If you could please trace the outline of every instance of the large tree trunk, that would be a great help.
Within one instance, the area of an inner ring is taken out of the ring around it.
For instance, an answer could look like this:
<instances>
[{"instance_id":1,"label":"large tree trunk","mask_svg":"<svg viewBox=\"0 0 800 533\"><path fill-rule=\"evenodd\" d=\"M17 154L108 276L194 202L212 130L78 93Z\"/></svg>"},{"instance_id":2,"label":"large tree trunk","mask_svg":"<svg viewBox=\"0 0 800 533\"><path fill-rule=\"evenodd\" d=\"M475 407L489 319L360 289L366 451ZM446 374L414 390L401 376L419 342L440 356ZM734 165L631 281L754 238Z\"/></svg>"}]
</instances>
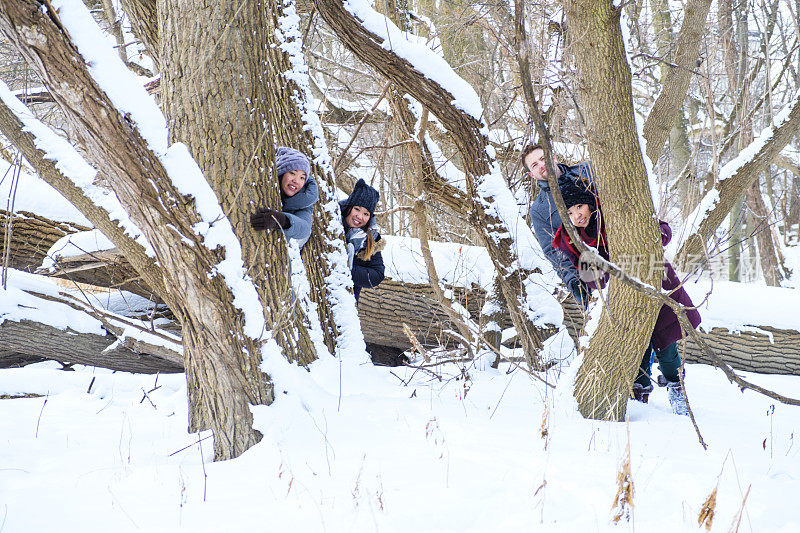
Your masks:
<instances>
[{"instance_id":1,"label":"large tree trunk","mask_svg":"<svg viewBox=\"0 0 800 533\"><path fill-rule=\"evenodd\" d=\"M273 396L272 382L253 363L259 359L262 344L251 332L258 326L253 324L247 330L244 311L234 304L234 293L218 267L225 257L225 248L209 249L196 229L200 223L209 224L195 210L194 199L183 194L173 183L160 158L144 140L128 116L120 113L89 73L83 58L67 37L64 28L55 12L29 0L6 3L0 13L0 30L14 45L47 86L93 164L102 169L120 201L152 246L163 273L164 299L179 319L183 328L186 365L196 369L202 419L194 421L196 427L211 427L214 432L215 459L237 457L261 438L252 426L251 404L271 403ZM283 345L290 358L297 353L293 346ZM196 10L197 17L204 17L203 10ZM249 320L258 319L250 313Z\"/></svg>"},{"instance_id":2,"label":"large tree trunk","mask_svg":"<svg viewBox=\"0 0 800 533\"><path fill-rule=\"evenodd\" d=\"M587 123L587 137L606 223L611 261L619 264L623 258L643 256L652 260L656 268L632 274L654 286L660 286L662 271L658 266L663 255L647 175L639 145L634 116L631 89L631 77L620 26L620 13L609 1L585 2L570 1L563 3L571 32L580 32L580 38L573 35L573 53L577 63L581 82L579 88ZM576 378L575 393L580 412L586 417L611 420L624 420L629 392L645 347L651 336L660 304L617 280L611 279L601 319L583 355L583 361Z\"/></svg>"},{"instance_id":3,"label":"large tree trunk","mask_svg":"<svg viewBox=\"0 0 800 533\"><path fill-rule=\"evenodd\" d=\"M268 80L278 77L267 53L270 35L275 32L275 14L256 0L239 3L211 3L201 10L195 0L162 0L159 4L161 59L166 68L162 77L162 101L169 124L171 142L185 142L215 192L241 244L245 265L258 290L268 323L277 325L271 332L290 359L306 365L316 358L313 346L302 324L302 312L294 305L290 289L290 270L285 241L278 232L257 233L250 227L249 216L261 205L281 210L280 189L274 166L274 131L283 117L275 116L274 101L270 100ZM258 369L260 354L254 352L249 367ZM288 319L278 319L289 310Z\"/></svg>"}]
</instances>

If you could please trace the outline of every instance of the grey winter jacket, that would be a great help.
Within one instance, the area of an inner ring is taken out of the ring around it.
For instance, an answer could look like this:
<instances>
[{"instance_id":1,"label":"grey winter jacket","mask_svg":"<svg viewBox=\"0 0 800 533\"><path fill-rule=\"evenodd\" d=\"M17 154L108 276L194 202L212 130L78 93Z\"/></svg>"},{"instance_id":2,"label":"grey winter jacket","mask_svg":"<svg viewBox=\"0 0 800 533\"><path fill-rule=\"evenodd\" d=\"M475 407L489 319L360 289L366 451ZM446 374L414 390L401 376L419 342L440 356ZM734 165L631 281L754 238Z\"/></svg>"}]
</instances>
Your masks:
<instances>
[{"instance_id":1,"label":"grey winter jacket","mask_svg":"<svg viewBox=\"0 0 800 533\"><path fill-rule=\"evenodd\" d=\"M545 255L567 287L571 287L572 280L578 278L578 273L570 258L563 252L553 247L552 242L557 231L562 222L556 207L548 181L537 181L540 191L531 204L529 213L532 227ZM569 166L558 163L562 173L560 180L570 179L575 180L586 178L591 179L591 166L587 161L577 165Z\"/></svg>"},{"instance_id":2,"label":"grey winter jacket","mask_svg":"<svg viewBox=\"0 0 800 533\"><path fill-rule=\"evenodd\" d=\"M310 236L312 227L312 221L313 207L319 198L318 186L313 177L309 176L306 181L302 189L293 196L284 198L283 201L282 212L286 215L290 222L290 227L284 230L286 238L292 238L297 239L302 247Z\"/></svg>"}]
</instances>

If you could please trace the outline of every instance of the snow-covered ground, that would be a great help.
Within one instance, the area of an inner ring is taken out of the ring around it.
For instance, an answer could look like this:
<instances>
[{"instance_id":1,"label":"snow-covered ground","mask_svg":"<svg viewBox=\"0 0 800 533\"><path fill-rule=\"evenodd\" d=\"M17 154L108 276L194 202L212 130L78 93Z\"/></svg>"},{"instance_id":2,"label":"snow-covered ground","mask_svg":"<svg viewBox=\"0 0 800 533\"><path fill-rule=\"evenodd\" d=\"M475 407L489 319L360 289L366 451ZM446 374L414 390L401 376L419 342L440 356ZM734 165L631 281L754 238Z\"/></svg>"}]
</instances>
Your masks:
<instances>
[{"instance_id":1,"label":"snow-covered ground","mask_svg":"<svg viewBox=\"0 0 800 533\"><path fill-rule=\"evenodd\" d=\"M85 368L63 373L54 362L0 371L0 394L38 393L39 397L0 400L0 530L5 533L143 531L397 531L698 531L697 515L713 488L718 487L712 531L727 531L740 520L739 531L795 532L799 530L800 448L800 408L781 405L751 392L740 393L720 372L704 365L688 365L687 389L707 450L702 449L689 418L671 414L664 389L656 390L649 405L629 403L630 424L582 420L570 406L568 378L555 391L521 370L490 369L484 360L464 367L449 365L424 371L411 368L382 368L329 360L316 363L311 374L324 391L312 407L287 394L271 407L257 408L257 418L264 440L237 460L211 464L211 440L188 434L184 375L142 376ZM611 523L618 468L625 455L629 429L634 496L631 522ZM749 375L750 379L790 396L800 389L800 377Z\"/></svg>"},{"instance_id":2,"label":"snow-covered ground","mask_svg":"<svg viewBox=\"0 0 800 533\"><path fill-rule=\"evenodd\" d=\"M427 368L378 368L345 349L339 358L324 355L309 372L272 361L278 392L275 405L254 407L255 420L264 440L236 460L213 464L210 433L187 434L186 378L182 375L143 376L82 367L67 373L51 362L0 372L0 533L293 531L309 532L620 531L666 532L698 530L698 513L716 488L712 531L800 532L800 443L800 407L786 406L729 384L720 371L701 365L687 365L687 392L707 449L703 448L689 418L671 414L664 389L656 390L648 405L630 402L628 424L584 420L575 410L570 377L576 372L571 342L561 334L548 343L548 355L563 361L542 380L506 363L493 370L485 356L470 363L449 363ZM164 117L130 74L105 68L117 55L107 42L104 55L92 49L105 39L89 32L91 18L76 19L77 0L53 2L93 66L93 72L122 110L130 109L149 145L178 178L194 163L168 145ZM794 290L716 283L707 304L701 307L705 326L743 330L761 325L800 330ZM8 289L0 291L0 320L41 319L80 331L100 331L100 324L51 303L46 306L19 291L33 283L44 294L58 289L35 276L13 274ZM456 95L456 105L477 119L482 115L477 94L416 43L408 43L363 1L349 3L375 32L387 32L397 51ZM16 202L6 207L87 225L86 219L38 180L24 173L19 180L0 179L0 194ZM444 282L489 287L493 268L481 249L443 243L433 249ZM424 282L426 275L413 240L387 237L386 270L395 279ZM517 205L493 173L480 192L501 193L503 218L527 252L532 235L518 219ZM613 524L618 472L629 448L633 493L629 517ZM745 375L747 379L788 396L800 397L800 377ZM95 234L85 234L54 254L101 248L109 244ZM202 208L217 209L203 179L192 179L194 195L203 194ZM686 285L698 304L712 288L706 281ZM72 171L91 197L93 170ZM43 145L62 165L68 158L53 139ZM541 258L526 252L524 258L548 269ZM118 215L112 195L103 204ZM133 87L141 98L129 97Z\"/></svg>"}]
</instances>

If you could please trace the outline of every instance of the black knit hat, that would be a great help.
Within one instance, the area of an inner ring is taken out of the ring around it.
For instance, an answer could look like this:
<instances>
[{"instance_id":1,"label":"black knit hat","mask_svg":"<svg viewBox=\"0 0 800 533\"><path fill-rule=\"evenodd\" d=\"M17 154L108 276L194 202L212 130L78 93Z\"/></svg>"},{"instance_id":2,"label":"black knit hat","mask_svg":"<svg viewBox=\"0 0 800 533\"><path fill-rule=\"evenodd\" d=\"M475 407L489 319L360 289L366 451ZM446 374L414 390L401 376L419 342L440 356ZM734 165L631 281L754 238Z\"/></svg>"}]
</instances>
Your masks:
<instances>
[{"instance_id":1,"label":"black knit hat","mask_svg":"<svg viewBox=\"0 0 800 533\"><path fill-rule=\"evenodd\" d=\"M359 179L356 183L352 192L348 198L342 203L342 207L353 206L359 206L368 210L371 216L373 215L380 195L378 191L365 183L364 179Z\"/></svg>"},{"instance_id":2,"label":"black knit hat","mask_svg":"<svg viewBox=\"0 0 800 533\"><path fill-rule=\"evenodd\" d=\"M594 208L597 206L597 197L592 185L586 185L582 182L576 182L571 179L565 179L558 184L566 207L568 209L574 206L582 204L587 204Z\"/></svg>"}]
</instances>

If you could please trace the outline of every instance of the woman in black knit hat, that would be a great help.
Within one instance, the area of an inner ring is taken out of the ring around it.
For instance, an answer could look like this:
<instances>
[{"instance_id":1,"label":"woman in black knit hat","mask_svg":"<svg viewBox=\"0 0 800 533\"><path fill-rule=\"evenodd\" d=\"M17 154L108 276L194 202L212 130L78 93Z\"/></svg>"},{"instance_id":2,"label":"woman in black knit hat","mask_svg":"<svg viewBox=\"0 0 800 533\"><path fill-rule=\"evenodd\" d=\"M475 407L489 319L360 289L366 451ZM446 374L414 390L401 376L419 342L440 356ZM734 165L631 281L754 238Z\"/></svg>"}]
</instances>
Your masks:
<instances>
[{"instance_id":1,"label":"woman in black knit hat","mask_svg":"<svg viewBox=\"0 0 800 533\"><path fill-rule=\"evenodd\" d=\"M647 404L649 395L653 390L650 377L653 358L657 359L667 388L669 401L674 413L684 415L688 413L679 376L681 361L676 342L684 336L676 314L666 305L661 306L649 344L646 349L632 388L633 398ZM575 227L581 240L588 245L596 248L604 259L609 260L609 253L601 209L594 189L579 182L566 181L559 184L570 221ZM702 319L670 263L665 261L662 288L671 298L688 309L686 316L692 327L696 328ZM552 246L566 253L577 267L580 254L570 239L562 223L555 235ZM590 288L602 288L610 278L606 272L599 275L578 268ZM672 235L671 227L665 221L659 221L663 247L668 243Z\"/></svg>"},{"instance_id":2,"label":"woman in black knit hat","mask_svg":"<svg viewBox=\"0 0 800 533\"><path fill-rule=\"evenodd\" d=\"M379 197L379 192L367 184L363 179L359 179L349 197L340 203L347 244L349 260L354 287L354 292L357 302L362 288L374 288L383 281L385 268L381 253L384 244L379 233L374 213Z\"/></svg>"}]
</instances>

